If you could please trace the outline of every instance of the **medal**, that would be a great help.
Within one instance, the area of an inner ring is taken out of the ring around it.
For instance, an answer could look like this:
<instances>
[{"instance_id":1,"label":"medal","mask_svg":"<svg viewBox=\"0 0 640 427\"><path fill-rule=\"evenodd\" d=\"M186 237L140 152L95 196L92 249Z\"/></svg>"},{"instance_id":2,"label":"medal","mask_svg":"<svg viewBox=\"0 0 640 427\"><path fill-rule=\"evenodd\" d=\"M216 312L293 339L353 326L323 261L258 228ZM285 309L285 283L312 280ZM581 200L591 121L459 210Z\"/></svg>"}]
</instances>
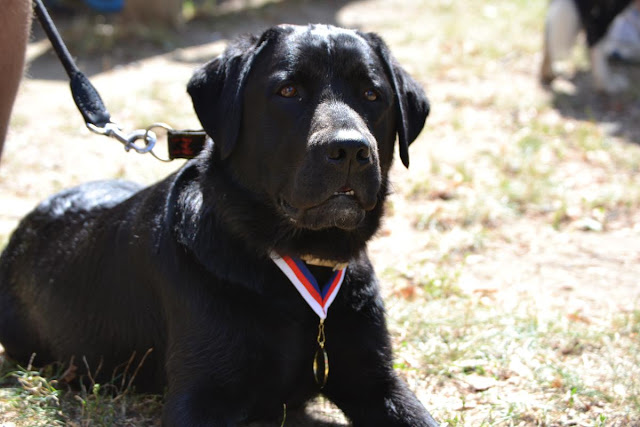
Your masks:
<instances>
[{"instance_id":1,"label":"medal","mask_svg":"<svg viewBox=\"0 0 640 427\"><path fill-rule=\"evenodd\" d=\"M321 286L302 260L287 256L280 256L273 253L272 260L288 278L306 302L320 318L317 337L318 349L314 355L313 366L314 379L321 389L326 385L329 372L329 362L328 355L325 349L325 340L324 321L327 316L328 308L334 300L344 279L346 271L346 266L340 265L341 269L335 270L326 284Z\"/></svg>"}]
</instances>

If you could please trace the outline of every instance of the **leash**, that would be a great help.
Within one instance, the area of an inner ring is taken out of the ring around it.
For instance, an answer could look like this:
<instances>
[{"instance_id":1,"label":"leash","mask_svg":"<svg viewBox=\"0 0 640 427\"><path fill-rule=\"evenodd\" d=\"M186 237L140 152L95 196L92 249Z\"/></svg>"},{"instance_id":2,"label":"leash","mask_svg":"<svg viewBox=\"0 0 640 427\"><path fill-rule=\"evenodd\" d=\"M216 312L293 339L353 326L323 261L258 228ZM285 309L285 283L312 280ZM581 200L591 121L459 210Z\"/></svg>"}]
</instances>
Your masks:
<instances>
[{"instance_id":1,"label":"leash","mask_svg":"<svg viewBox=\"0 0 640 427\"><path fill-rule=\"evenodd\" d=\"M80 71L70 54L57 29L41 0L33 0L34 11L41 25L52 45L69 78L72 97L85 122L88 129L94 133L113 138L122 143L127 152L131 150L141 154L149 153L159 160L168 162L178 158L192 159L202 150L206 142L207 136L203 130L176 130L164 123L154 123L145 129L137 129L129 133L124 132L121 127L111 120L111 116L96 89L85 75ZM153 129L163 129L167 132L168 159L164 159L156 155L153 150L157 141L157 136Z\"/></svg>"}]
</instances>

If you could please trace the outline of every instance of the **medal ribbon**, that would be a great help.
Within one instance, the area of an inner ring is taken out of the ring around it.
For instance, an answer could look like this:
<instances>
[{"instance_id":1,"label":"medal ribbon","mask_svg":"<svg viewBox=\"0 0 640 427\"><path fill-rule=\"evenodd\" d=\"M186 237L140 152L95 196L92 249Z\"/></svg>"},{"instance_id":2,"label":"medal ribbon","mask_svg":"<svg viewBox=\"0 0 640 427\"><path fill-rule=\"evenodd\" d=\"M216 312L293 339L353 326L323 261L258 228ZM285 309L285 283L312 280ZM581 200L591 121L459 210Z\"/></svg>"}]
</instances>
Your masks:
<instances>
[{"instance_id":1,"label":"medal ribbon","mask_svg":"<svg viewBox=\"0 0 640 427\"><path fill-rule=\"evenodd\" d=\"M274 262L287 277L295 287L306 302L320 318L317 341L319 347L314 356L313 365L313 371L315 380L322 390L327 381L329 372L329 364L328 355L325 349L325 340L324 321L327 316L328 308L334 300L341 286L345 276L346 271L346 267L335 271L327 283L321 288L316 279L302 260L288 256L280 256L274 253L271 258Z\"/></svg>"},{"instance_id":2,"label":"medal ribbon","mask_svg":"<svg viewBox=\"0 0 640 427\"><path fill-rule=\"evenodd\" d=\"M335 271L329 280L324 286L320 287L317 281L302 260L293 258L289 256L283 256L273 255L272 258L274 262L289 279L307 303L322 320L326 319L328 308L334 300L340 288L345 276L346 268Z\"/></svg>"}]
</instances>

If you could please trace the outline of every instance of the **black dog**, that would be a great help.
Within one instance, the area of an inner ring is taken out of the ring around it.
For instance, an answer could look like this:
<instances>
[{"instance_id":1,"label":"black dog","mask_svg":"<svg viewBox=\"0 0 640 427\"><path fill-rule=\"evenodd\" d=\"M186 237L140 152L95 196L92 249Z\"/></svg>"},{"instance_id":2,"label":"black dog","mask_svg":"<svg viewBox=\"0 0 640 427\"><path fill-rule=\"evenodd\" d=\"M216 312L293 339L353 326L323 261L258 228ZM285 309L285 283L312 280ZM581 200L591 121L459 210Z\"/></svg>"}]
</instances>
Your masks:
<instances>
[{"instance_id":1,"label":"black dog","mask_svg":"<svg viewBox=\"0 0 640 427\"><path fill-rule=\"evenodd\" d=\"M573 46L580 30L584 29L589 50L594 84L597 90L610 93L618 92L627 88L629 83L622 76L611 73L607 60L604 43L605 36L613 20L630 4L632 0L553 0L549 7L546 19L545 32L545 38L541 76L543 83L549 83L555 78L554 63L564 58Z\"/></svg>"},{"instance_id":2,"label":"black dog","mask_svg":"<svg viewBox=\"0 0 640 427\"><path fill-rule=\"evenodd\" d=\"M176 173L147 189L119 181L92 183L54 195L23 220L0 259L0 339L10 356L25 361L35 351L40 362L86 357L89 366L103 365L102 372L110 372L136 352L138 356L153 348L136 377L138 390L168 390L163 416L164 426L212 425L229 426L249 420L280 417L283 406L297 407L321 392L338 405L356 426L434 426L434 420L393 371L391 349L376 277L366 253L366 243L378 229L388 188L387 176L392 163L396 134L403 163L408 166L408 147L422 129L430 107L421 87L394 61L379 36L319 25L306 27L278 26L257 37L247 36L232 43L223 54L195 73L188 86L199 119L215 143ZM335 299L323 323L275 262L285 259L322 282L331 281Z\"/></svg>"}]
</instances>

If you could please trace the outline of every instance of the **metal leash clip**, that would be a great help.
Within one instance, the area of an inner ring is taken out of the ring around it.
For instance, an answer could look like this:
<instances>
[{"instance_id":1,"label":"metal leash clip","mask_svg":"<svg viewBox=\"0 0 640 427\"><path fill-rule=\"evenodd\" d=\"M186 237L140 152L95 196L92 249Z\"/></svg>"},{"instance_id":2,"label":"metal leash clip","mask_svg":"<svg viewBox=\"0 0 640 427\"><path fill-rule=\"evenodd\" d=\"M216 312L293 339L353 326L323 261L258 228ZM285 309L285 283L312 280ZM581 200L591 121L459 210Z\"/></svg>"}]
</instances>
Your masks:
<instances>
[{"instance_id":1,"label":"metal leash clip","mask_svg":"<svg viewBox=\"0 0 640 427\"><path fill-rule=\"evenodd\" d=\"M139 129L127 134L119 126L112 122L108 122L105 126L101 127L95 125L91 123L85 123L88 129L97 134L113 138L124 144L126 152L132 150L141 154L149 153L158 160L165 162L170 162L176 158L189 159L194 157L205 147L207 136L205 132L201 130L176 130L166 123L158 122L152 124L145 129ZM152 130L159 129L161 133L166 135L169 151L169 158L161 158L153 151L158 139L157 133ZM139 139L143 142L138 143Z\"/></svg>"},{"instance_id":2,"label":"metal leash clip","mask_svg":"<svg viewBox=\"0 0 640 427\"><path fill-rule=\"evenodd\" d=\"M88 129L97 134L114 138L120 142L125 146L125 150L128 151L132 149L138 153L144 154L152 151L157 141L156 133L147 129L138 129L128 134L124 133L120 127L116 123L109 122L104 125L104 127L99 127L88 122L86 125ZM142 145L137 144L138 139L144 141Z\"/></svg>"}]
</instances>

